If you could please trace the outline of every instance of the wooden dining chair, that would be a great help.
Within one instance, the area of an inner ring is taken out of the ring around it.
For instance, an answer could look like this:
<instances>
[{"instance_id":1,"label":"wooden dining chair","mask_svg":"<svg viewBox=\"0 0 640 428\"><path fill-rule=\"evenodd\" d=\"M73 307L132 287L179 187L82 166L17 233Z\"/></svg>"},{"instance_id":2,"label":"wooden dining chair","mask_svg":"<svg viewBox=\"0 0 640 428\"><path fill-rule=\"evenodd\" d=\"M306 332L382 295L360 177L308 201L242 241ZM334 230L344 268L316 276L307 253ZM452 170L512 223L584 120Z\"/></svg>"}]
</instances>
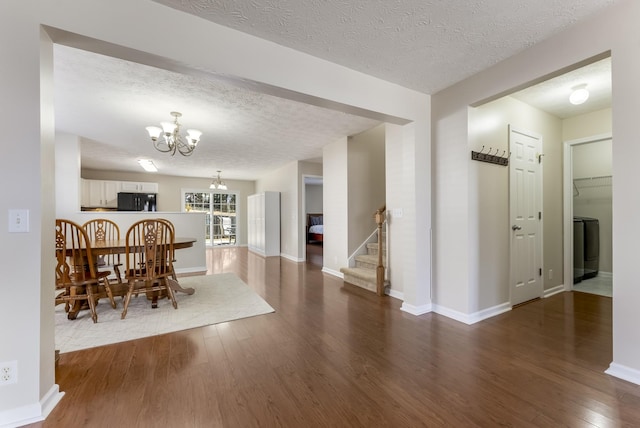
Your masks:
<instances>
[{"instance_id":1,"label":"wooden dining chair","mask_svg":"<svg viewBox=\"0 0 640 428\"><path fill-rule=\"evenodd\" d=\"M72 221L64 219L56 219L56 253L55 284L56 290L55 305L64 303L68 313L68 319L74 320L85 303L88 304L92 320L95 324L98 318L96 310L96 304L99 298L106 294L115 309L115 302L107 278L108 272L97 272L97 262L92 253L91 243L85 230L78 224Z\"/></svg>"},{"instance_id":2,"label":"wooden dining chair","mask_svg":"<svg viewBox=\"0 0 640 428\"><path fill-rule=\"evenodd\" d=\"M125 276L128 286L121 318L125 319L132 295L143 292L152 302L152 308L157 307L157 298L166 296L171 300L173 307L177 310L177 303L172 289L169 283L169 279L173 273L174 247L173 249L174 233L170 225L165 220L151 219L146 219L134 223L127 231L125 242L125 253L126 267Z\"/></svg>"},{"instance_id":3,"label":"wooden dining chair","mask_svg":"<svg viewBox=\"0 0 640 428\"><path fill-rule=\"evenodd\" d=\"M83 226L94 246L97 244L120 239L120 231L118 226L114 221L107 219L100 218L90 220L84 223ZM122 265L120 258L120 253L116 254L108 254L98 256L98 272L108 271L111 277L111 272L113 272L115 281L120 284L122 283L122 275L120 269Z\"/></svg>"},{"instance_id":4,"label":"wooden dining chair","mask_svg":"<svg viewBox=\"0 0 640 428\"><path fill-rule=\"evenodd\" d=\"M156 219L167 223L169 227L170 227L175 239L175 227L173 223L167 219L161 218ZM172 269L171 278L175 281L177 281L177 276L174 269L173 263L177 261L176 260L175 257L172 261Z\"/></svg>"}]
</instances>

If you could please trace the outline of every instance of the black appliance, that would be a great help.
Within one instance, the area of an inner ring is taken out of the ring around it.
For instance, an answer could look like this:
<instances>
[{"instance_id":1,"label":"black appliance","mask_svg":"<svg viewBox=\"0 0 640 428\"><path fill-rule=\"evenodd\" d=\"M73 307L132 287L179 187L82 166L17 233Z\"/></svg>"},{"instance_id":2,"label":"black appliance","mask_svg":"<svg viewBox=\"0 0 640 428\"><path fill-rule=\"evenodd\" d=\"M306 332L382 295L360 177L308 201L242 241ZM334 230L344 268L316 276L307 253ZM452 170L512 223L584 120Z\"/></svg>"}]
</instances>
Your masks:
<instances>
[{"instance_id":1,"label":"black appliance","mask_svg":"<svg viewBox=\"0 0 640 428\"><path fill-rule=\"evenodd\" d=\"M592 278L598 276L599 266L599 223L598 219L592 218L582 217L584 224L584 272L583 279Z\"/></svg>"},{"instance_id":2,"label":"black appliance","mask_svg":"<svg viewBox=\"0 0 640 428\"><path fill-rule=\"evenodd\" d=\"M599 269L599 220L594 218L582 217L574 217L574 283L597 276Z\"/></svg>"},{"instance_id":3,"label":"black appliance","mask_svg":"<svg viewBox=\"0 0 640 428\"><path fill-rule=\"evenodd\" d=\"M573 250L574 258L574 267L573 271L574 273L573 280L574 284L581 282L583 280L584 272L584 222L580 218L574 217L573 221L574 235L573 233L574 245Z\"/></svg>"},{"instance_id":4,"label":"black appliance","mask_svg":"<svg viewBox=\"0 0 640 428\"><path fill-rule=\"evenodd\" d=\"M156 211L157 197L157 193L136 193L120 192L118 193L117 210L120 211Z\"/></svg>"}]
</instances>

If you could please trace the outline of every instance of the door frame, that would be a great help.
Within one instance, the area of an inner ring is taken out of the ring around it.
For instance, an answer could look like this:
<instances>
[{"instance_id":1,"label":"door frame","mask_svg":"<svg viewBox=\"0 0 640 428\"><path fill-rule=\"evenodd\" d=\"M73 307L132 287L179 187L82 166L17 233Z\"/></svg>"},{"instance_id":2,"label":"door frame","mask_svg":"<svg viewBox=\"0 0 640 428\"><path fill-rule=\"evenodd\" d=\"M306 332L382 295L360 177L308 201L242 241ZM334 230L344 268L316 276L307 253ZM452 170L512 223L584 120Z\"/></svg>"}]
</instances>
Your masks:
<instances>
[{"instance_id":1,"label":"door frame","mask_svg":"<svg viewBox=\"0 0 640 428\"><path fill-rule=\"evenodd\" d=\"M541 213L543 210L544 192L543 185L544 169L543 164L540 160L544 153L544 142L542 134L525 128L522 128L508 124L508 133L509 155L511 157L511 133L514 132L534 138L538 139L540 143L539 151L537 155L539 163L539 170L536 178L539 195L537 197L538 208ZM508 216L509 238L509 303L513 308L514 304L513 302L514 266L515 262L513 252L513 232L511 231L512 223L512 212L511 187L513 183L511 181L511 170L512 166L510 162L508 169L509 183L508 190L509 194L508 203L508 207L509 211ZM544 269L544 215L537 223L539 242L539 248L538 255L540 264L539 268L543 273L539 276L541 287L540 298L544 297L544 286L545 282Z\"/></svg>"},{"instance_id":2,"label":"door frame","mask_svg":"<svg viewBox=\"0 0 640 428\"><path fill-rule=\"evenodd\" d=\"M563 280L564 284L563 291L571 291L573 288L573 188L573 146L612 139L612 132L608 132L578 139L563 141L563 224L564 234L563 239L564 255L563 266L564 276Z\"/></svg>"},{"instance_id":3,"label":"door frame","mask_svg":"<svg viewBox=\"0 0 640 428\"><path fill-rule=\"evenodd\" d=\"M306 189L307 179L319 179L323 181L323 175L307 174L302 174L301 179L301 184L302 188L301 195L301 201L299 209L299 235L298 244L302 250L302 256L301 261L307 261L307 253L306 249L307 241L307 233L306 228L307 224L306 207L306 198L307 200ZM324 192L323 194L323 208L324 206Z\"/></svg>"}]
</instances>

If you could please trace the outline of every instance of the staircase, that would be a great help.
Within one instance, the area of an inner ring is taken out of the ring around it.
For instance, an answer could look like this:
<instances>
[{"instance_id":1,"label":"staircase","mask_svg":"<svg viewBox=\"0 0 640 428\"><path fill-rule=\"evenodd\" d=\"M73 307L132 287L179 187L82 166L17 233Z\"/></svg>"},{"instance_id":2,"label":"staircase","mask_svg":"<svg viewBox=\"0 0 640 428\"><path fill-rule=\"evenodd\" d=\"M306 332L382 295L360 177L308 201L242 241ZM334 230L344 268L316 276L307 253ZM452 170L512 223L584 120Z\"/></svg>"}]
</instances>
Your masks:
<instances>
[{"instance_id":1,"label":"staircase","mask_svg":"<svg viewBox=\"0 0 640 428\"><path fill-rule=\"evenodd\" d=\"M376 280L376 271L378 263L378 242L371 242L366 244L366 254L358 255L355 256L355 266L342 268L340 270L344 276L344 281L349 283L371 291L377 293ZM382 232L383 264L386 270L386 233ZM384 283L385 288L390 284L386 279Z\"/></svg>"}]
</instances>

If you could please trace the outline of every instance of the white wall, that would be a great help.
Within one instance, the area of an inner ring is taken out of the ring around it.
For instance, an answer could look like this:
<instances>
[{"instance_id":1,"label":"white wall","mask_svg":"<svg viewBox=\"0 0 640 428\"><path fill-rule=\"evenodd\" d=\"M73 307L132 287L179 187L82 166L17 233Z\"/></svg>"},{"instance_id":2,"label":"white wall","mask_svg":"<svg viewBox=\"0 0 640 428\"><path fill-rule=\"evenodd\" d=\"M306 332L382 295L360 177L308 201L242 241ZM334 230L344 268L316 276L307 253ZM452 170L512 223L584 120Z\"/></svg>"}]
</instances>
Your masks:
<instances>
[{"instance_id":1,"label":"white wall","mask_svg":"<svg viewBox=\"0 0 640 428\"><path fill-rule=\"evenodd\" d=\"M390 295L403 300L401 310L414 315L424 314L432 310L431 269L433 261L431 240L432 236L432 176L428 166L431 162L431 146L423 143L423 135L432 133L430 127L426 124L417 121L409 125L401 126L386 123L385 148L386 188L389 253L388 275L390 282ZM425 104L425 113L430 112L430 106Z\"/></svg>"},{"instance_id":2,"label":"white wall","mask_svg":"<svg viewBox=\"0 0 640 428\"><path fill-rule=\"evenodd\" d=\"M305 184L305 213L323 213L323 184Z\"/></svg>"},{"instance_id":3,"label":"white wall","mask_svg":"<svg viewBox=\"0 0 640 428\"><path fill-rule=\"evenodd\" d=\"M392 296L403 299L404 279L403 275L405 270L402 265L405 251L411 251L407 243L404 233L404 209L406 205L403 197L404 191L402 179L403 175L402 171L407 167L403 154L404 150L404 144L403 127L387 124L385 128L385 172L387 189L386 194L387 246L389 263L386 274L389 280ZM393 215L394 210L398 215Z\"/></svg>"},{"instance_id":4,"label":"white wall","mask_svg":"<svg viewBox=\"0 0 640 428\"><path fill-rule=\"evenodd\" d=\"M611 108L605 109L577 116L563 120L563 141L567 141L574 140L610 133L612 129L612 120L613 116Z\"/></svg>"},{"instance_id":5,"label":"white wall","mask_svg":"<svg viewBox=\"0 0 640 428\"><path fill-rule=\"evenodd\" d=\"M348 141L347 179L348 193L348 214L345 219L348 224L348 252L350 256L376 229L376 224L373 218L374 211L386 204L385 173L385 125L383 124L374 128L350 137Z\"/></svg>"},{"instance_id":6,"label":"white wall","mask_svg":"<svg viewBox=\"0 0 640 428\"><path fill-rule=\"evenodd\" d=\"M640 84L636 81L640 71L640 57L637 53L640 31L635 18L640 15L640 2L623 0L605 11L514 56L437 94L432 97L432 116L435 174L434 201L437 229L435 235L434 298L467 315L472 313L467 301L470 293L481 293L492 284L472 283L468 273L477 270L475 258L462 256L470 246L477 245L470 237L477 236L477 231L466 228L467 219L487 215L471 197L469 186L471 182L468 140L468 107L521 88L546 76L550 77L589 58L600 58L602 54L611 50L613 91L613 134L615 138L613 153L613 174L615 178L613 193L613 263L615 270L613 293L613 362L608 372L640 384L640 314L637 310L637 303L640 299L640 289L637 285L635 247L640 235L640 224L635 220L640 209L640 193L634 191L640 147L637 143L637 113L640 109Z\"/></svg>"},{"instance_id":7,"label":"white wall","mask_svg":"<svg viewBox=\"0 0 640 428\"><path fill-rule=\"evenodd\" d=\"M434 303L434 310L441 313L446 309L447 313L470 314L469 297L470 290L469 273L472 268L470 257L477 257L477 252L471 253L470 248L478 249L478 242L470 240L471 228L470 222L476 211L471 212L470 195L469 149L467 145L468 132L467 127L468 117L466 104L462 104L453 109L445 103L447 99L446 94L441 94L439 99L437 95L432 99L433 139L440 143L433 145L432 169L434 178L433 195L433 219L434 229L432 233L433 257L433 268L432 299Z\"/></svg>"},{"instance_id":8,"label":"white wall","mask_svg":"<svg viewBox=\"0 0 640 428\"><path fill-rule=\"evenodd\" d=\"M3 62L0 83L0 125L5 131L5 136L10 142L0 160L0 175L4 183L0 200L0 264L3 274L3 307L0 313L0 341L0 362L17 361L18 383L0 387L0 425L38 415L50 408L61 398L54 382L53 290L54 284L54 258L53 253L55 208L54 187L54 116L53 107L52 52L46 36L39 31L37 17L27 12L31 2L20 3L18 14L8 13L6 1L0 8L0 56L12 60ZM9 209L25 209L29 211L29 233L7 233Z\"/></svg>"},{"instance_id":9,"label":"white wall","mask_svg":"<svg viewBox=\"0 0 640 428\"><path fill-rule=\"evenodd\" d=\"M561 139L562 120L511 97L505 97L469 110L469 150L479 151L484 147L485 152L490 150L509 153L509 126L533 132L542 136L543 172L543 266L544 272L553 271L553 278L548 280L548 274L543 275L544 289L550 289L561 284L563 278L562 209L562 143ZM469 160L470 180L470 194L475 196L479 215L468 219L478 234L478 246L471 251L478 255L476 268L471 275L470 282L477 278L479 292L470 296L469 309L471 313L509 302L510 297L509 282L509 253L511 234L509 219L509 167Z\"/></svg>"},{"instance_id":10,"label":"white wall","mask_svg":"<svg viewBox=\"0 0 640 428\"><path fill-rule=\"evenodd\" d=\"M348 196L347 187L348 149L348 138L344 137L323 147L323 186L324 212L323 217L324 225L323 248L323 271L339 276L343 276L339 271L341 267L348 266L348 229L346 219L348 215Z\"/></svg>"},{"instance_id":11,"label":"white wall","mask_svg":"<svg viewBox=\"0 0 640 428\"><path fill-rule=\"evenodd\" d=\"M612 140L605 140L575 146L573 152L573 179L589 178L601 176L611 176L613 171L612 158Z\"/></svg>"},{"instance_id":12,"label":"white wall","mask_svg":"<svg viewBox=\"0 0 640 428\"><path fill-rule=\"evenodd\" d=\"M75 212L80 211L81 191L80 168L81 159L80 156L80 142L77 136L64 133L57 133L55 139L55 165L59 166L55 170L55 182L56 216L64 215L68 212Z\"/></svg>"}]
</instances>

